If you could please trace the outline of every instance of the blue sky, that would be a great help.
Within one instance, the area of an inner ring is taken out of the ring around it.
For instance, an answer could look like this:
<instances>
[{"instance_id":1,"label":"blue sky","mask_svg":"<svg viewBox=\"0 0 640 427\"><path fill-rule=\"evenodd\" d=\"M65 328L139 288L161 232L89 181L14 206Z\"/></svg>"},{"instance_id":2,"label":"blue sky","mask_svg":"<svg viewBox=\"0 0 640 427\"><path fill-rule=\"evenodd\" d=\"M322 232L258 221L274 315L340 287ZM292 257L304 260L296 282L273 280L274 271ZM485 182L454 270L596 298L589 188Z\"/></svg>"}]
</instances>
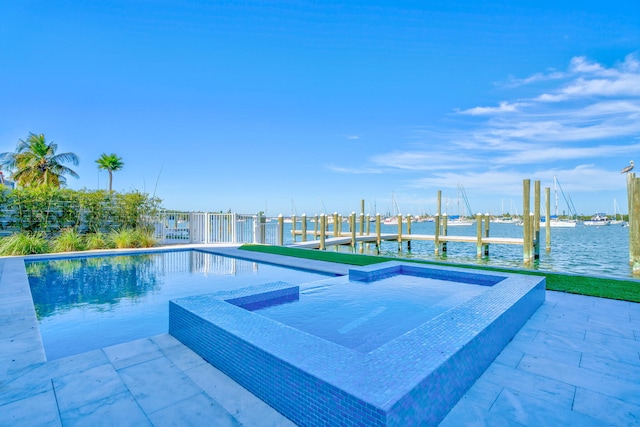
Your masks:
<instances>
[{"instance_id":1,"label":"blue sky","mask_svg":"<svg viewBox=\"0 0 640 427\"><path fill-rule=\"evenodd\" d=\"M392 194L403 214L435 213L437 191L441 189L444 200L456 204L458 184L463 184L474 212L522 211L522 179L540 180L543 187L552 187L555 175L579 213L612 212L614 198L626 213L626 180L619 170L640 154L640 2L462 1L279 2L263 1L7 1L0 12L0 152L13 151L18 140L36 132L80 157L79 179L68 178L69 188L105 188L109 177L94 164L103 151L123 157L125 168L114 174L114 190L155 192L167 209L250 212L266 210L269 215L283 214L357 211L363 198L368 213L392 211Z\"/></svg>"}]
</instances>

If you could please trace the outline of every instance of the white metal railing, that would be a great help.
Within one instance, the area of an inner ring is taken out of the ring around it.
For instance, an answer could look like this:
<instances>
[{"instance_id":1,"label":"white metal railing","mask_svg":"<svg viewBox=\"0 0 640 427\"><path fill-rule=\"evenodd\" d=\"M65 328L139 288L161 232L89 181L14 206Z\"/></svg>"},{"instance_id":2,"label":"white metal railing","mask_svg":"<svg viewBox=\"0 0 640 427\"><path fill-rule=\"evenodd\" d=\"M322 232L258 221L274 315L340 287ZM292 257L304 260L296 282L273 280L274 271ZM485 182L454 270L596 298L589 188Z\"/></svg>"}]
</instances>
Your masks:
<instances>
[{"instance_id":1,"label":"white metal railing","mask_svg":"<svg viewBox=\"0 0 640 427\"><path fill-rule=\"evenodd\" d=\"M267 223L265 218L259 215L227 213L191 212L165 212L160 214L155 222L155 236L160 243L168 244L175 243L259 243L276 244L277 223Z\"/></svg>"}]
</instances>

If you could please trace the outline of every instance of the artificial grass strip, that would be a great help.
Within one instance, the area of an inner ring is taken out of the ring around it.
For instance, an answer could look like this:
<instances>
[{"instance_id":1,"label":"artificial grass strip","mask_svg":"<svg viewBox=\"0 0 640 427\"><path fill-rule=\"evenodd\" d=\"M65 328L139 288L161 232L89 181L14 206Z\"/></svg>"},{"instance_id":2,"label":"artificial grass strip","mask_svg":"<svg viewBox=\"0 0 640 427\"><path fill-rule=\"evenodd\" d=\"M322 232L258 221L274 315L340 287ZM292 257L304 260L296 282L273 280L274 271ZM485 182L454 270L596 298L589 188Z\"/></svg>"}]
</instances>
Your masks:
<instances>
[{"instance_id":1,"label":"artificial grass strip","mask_svg":"<svg viewBox=\"0 0 640 427\"><path fill-rule=\"evenodd\" d=\"M458 264L424 260L406 259L358 254L352 254L287 247L262 245L244 245L239 248L244 250L338 263L361 266L390 261L403 261L437 265L479 269L490 271L504 272L530 275L545 276L547 289L549 290L635 302L640 302L640 281L566 274L528 270L523 270L493 267Z\"/></svg>"}]
</instances>

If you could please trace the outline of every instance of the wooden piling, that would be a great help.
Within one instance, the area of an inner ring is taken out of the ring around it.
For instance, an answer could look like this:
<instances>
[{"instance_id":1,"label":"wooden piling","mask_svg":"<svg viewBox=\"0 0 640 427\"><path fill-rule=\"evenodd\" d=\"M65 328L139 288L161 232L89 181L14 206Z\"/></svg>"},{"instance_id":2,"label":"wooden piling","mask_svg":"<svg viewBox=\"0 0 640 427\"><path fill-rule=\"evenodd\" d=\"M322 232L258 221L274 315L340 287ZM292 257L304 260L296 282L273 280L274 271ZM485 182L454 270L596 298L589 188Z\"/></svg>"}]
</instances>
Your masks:
<instances>
[{"instance_id":1,"label":"wooden piling","mask_svg":"<svg viewBox=\"0 0 640 427\"><path fill-rule=\"evenodd\" d=\"M629 261L634 275L640 275L640 178L636 178L636 173L627 173L627 185L629 212L628 211L629 221Z\"/></svg>"},{"instance_id":2,"label":"wooden piling","mask_svg":"<svg viewBox=\"0 0 640 427\"><path fill-rule=\"evenodd\" d=\"M541 198L540 189L540 181L535 179L534 184L534 229L532 239L533 237L533 253L534 259L539 259L540 255L540 217L541 219L540 210L540 196Z\"/></svg>"},{"instance_id":3,"label":"wooden piling","mask_svg":"<svg viewBox=\"0 0 640 427\"><path fill-rule=\"evenodd\" d=\"M636 260L636 254L640 248L637 244L640 244L635 237L638 233L638 230L635 226L634 217L640 216L640 215L636 215L635 210L640 208L635 202L636 184L636 176L635 172L627 173L627 199L629 227L629 265L634 265Z\"/></svg>"},{"instance_id":4,"label":"wooden piling","mask_svg":"<svg viewBox=\"0 0 640 427\"><path fill-rule=\"evenodd\" d=\"M546 187L545 190L545 219L546 217L545 226L546 243L545 248L546 252L551 252L551 226L550 222L551 216L551 206L550 191L550 187Z\"/></svg>"},{"instance_id":5,"label":"wooden piling","mask_svg":"<svg viewBox=\"0 0 640 427\"><path fill-rule=\"evenodd\" d=\"M352 212L349 218L350 225L351 239L351 246L353 251L355 252L356 248L356 213Z\"/></svg>"},{"instance_id":6,"label":"wooden piling","mask_svg":"<svg viewBox=\"0 0 640 427\"><path fill-rule=\"evenodd\" d=\"M443 216L442 225L441 223L442 228L441 235L443 236L447 236L448 234L448 215L446 212ZM440 250L443 255L447 252L447 243L446 241L442 241Z\"/></svg>"},{"instance_id":7,"label":"wooden piling","mask_svg":"<svg viewBox=\"0 0 640 427\"><path fill-rule=\"evenodd\" d=\"M367 214L366 217L366 235L368 235L370 234L370 230L371 218L370 214Z\"/></svg>"},{"instance_id":8,"label":"wooden piling","mask_svg":"<svg viewBox=\"0 0 640 427\"><path fill-rule=\"evenodd\" d=\"M302 214L301 219L301 223L302 241L305 242L307 241L307 218L306 214Z\"/></svg>"},{"instance_id":9,"label":"wooden piling","mask_svg":"<svg viewBox=\"0 0 640 427\"><path fill-rule=\"evenodd\" d=\"M486 213L484 218L485 222L484 227L484 237L488 238L490 233L490 214ZM489 243L485 244L483 249L484 255L485 256L489 256Z\"/></svg>"},{"instance_id":10,"label":"wooden piling","mask_svg":"<svg viewBox=\"0 0 640 427\"><path fill-rule=\"evenodd\" d=\"M319 215L317 214L315 214L314 219L314 240L317 239L319 234L318 233L319 219Z\"/></svg>"},{"instance_id":11,"label":"wooden piling","mask_svg":"<svg viewBox=\"0 0 640 427\"><path fill-rule=\"evenodd\" d=\"M380 253L381 237L381 217L379 213L377 213L376 216L376 224L375 228L376 232L376 249L378 255Z\"/></svg>"},{"instance_id":12,"label":"wooden piling","mask_svg":"<svg viewBox=\"0 0 640 427\"><path fill-rule=\"evenodd\" d=\"M277 245L279 246L283 246L284 244L284 218L282 214L280 214L277 219L278 223L278 230Z\"/></svg>"},{"instance_id":13,"label":"wooden piling","mask_svg":"<svg viewBox=\"0 0 640 427\"><path fill-rule=\"evenodd\" d=\"M321 214L320 219L320 236L319 249L321 250L325 250L326 244L326 234L327 224L326 216L325 214Z\"/></svg>"},{"instance_id":14,"label":"wooden piling","mask_svg":"<svg viewBox=\"0 0 640 427\"><path fill-rule=\"evenodd\" d=\"M296 241L296 219L297 221L296 215L292 215L291 217L292 223L292 230L291 228L292 240L294 244Z\"/></svg>"},{"instance_id":15,"label":"wooden piling","mask_svg":"<svg viewBox=\"0 0 640 427\"><path fill-rule=\"evenodd\" d=\"M361 203L360 222L360 226L359 233L361 237L364 233L364 225L365 205L365 200L363 199L361 199Z\"/></svg>"},{"instance_id":16,"label":"wooden piling","mask_svg":"<svg viewBox=\"0 0 640 427\"><path fill-rule=\"evenodd\" d=\"M410 236L411 234L411 222L412 218L411 215L407 215L407 235ZM407 241L407 251L411 252L411 241L409 238Z\"/></svg>"},{"instance_id":17,"label":"wooden piling","mask_svg":"<svg viewBox=\"0 0 640 427\"><path fill-rule=\"evenodd\" d=\"M523 182L523 248L523 261L525 265L529 265L531 263L532 253L531 243L532 239L531 230L530 201L530 179L524 179Z\"/></svg>"},{"instance_id":18,"label":"wooden piling","mask_svg":"<svg viewBox=\"0 0 640 427\"><path fill-rule=\"evenodd\" d=\"M476 242L477 252L477 257L480 258L482 257L483 248L482 247L482 237L483 225L482 216L481 212L476 214L477 232L477 238Z\"/></svg>"},{"instance_id":19,"label":"wooden piling","mask_svg":"<svg viewBox=\"0 0 640 427\"><path fill-rule=\"evenodd\" d=\"M398 252L401 253L402 251L402 215L398 213L397 217L398 233L397 232Z\"/></svg>"},{"instance_id":20,"label":"wooden piling","mask_svg":"<svg viewBox=\"0 0 640 427\"><path fill-rule=\"evenodd\" d=\"M440 213L436 213L435 218L434 227L435 225L434 240L434 253L435 255L439 255L440 251L440 227L441 217Z\"/></svg>"}]
</instances>

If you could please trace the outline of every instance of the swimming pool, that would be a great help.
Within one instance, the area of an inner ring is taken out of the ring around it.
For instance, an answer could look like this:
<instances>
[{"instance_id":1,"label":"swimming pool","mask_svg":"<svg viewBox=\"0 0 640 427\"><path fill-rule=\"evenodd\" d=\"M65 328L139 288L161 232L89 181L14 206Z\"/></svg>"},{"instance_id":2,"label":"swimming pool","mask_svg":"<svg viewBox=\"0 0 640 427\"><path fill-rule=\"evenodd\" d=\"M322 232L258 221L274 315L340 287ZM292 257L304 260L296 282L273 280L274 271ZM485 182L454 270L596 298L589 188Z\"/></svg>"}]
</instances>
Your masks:
<instances>
[{"instance_id":1,"label":"swimming pool","mask_svg":"<svg viewBox=\"0 0 640 427\"><path fill-rule=\"evenodd\" d=\"M43 343L48 360L54 359L168 332L168 300L191 295L237 289L273 280L285 280L291 283L307 283L328 277L323 274L226 257L195 250L178 251L112 256L82 257L25 261L30 286Z\"/></svg>"}]
</instances>

